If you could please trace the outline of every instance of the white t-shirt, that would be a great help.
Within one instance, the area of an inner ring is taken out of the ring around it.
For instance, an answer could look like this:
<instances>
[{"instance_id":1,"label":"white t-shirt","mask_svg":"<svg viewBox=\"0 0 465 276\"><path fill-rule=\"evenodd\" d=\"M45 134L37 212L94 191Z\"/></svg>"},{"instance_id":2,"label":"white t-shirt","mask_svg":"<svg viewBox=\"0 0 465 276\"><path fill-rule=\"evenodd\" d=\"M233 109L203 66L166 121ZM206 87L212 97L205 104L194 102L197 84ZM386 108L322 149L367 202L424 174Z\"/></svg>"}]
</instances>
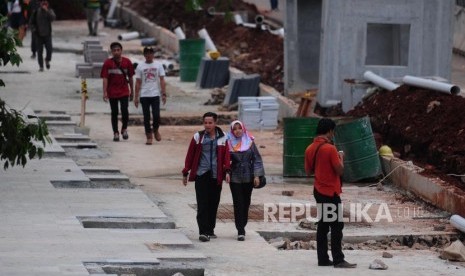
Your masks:
<instances>
[{"instance_id":1,"label":"white t-shirt","mask_svg":"<svg viewBox=\"0 0 465 276\"><path fill-rule=\"evenodd\" d=\"M138 64L135 74L137 79L141 79L140 97L150 97L161 96L160 89L160 77L165 77L165 71L161 63L154 61L152 63L148 63L144 62Z\"/></svg>"}]
</instances>

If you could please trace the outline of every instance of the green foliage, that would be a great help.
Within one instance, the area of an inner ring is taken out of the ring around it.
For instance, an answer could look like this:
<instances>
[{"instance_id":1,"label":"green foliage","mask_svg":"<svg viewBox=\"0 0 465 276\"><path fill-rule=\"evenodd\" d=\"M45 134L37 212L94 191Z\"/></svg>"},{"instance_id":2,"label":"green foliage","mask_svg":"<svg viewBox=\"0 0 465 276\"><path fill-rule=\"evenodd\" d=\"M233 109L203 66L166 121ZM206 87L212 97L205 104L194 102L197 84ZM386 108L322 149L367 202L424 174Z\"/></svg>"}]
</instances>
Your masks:
<instances>
[{"instance_id":1,"label":"green foliage","mask_svg":"<svg viewBox=\"0 0 465 276\"><path fill-rule=\"evenodd\" d=\"M44 121L38 119L37 122L31 122L25 118L21 112L7 108L4 101L0 99L0 160L6 160L4 164L4 169L6 169L10 166L19 165L25 166L29 157L29 159L37 157L42 158L44 151L42 147L51 142L51 140L48 136L48 131L47 126ZM34 141L40 141L38 143Z\"/></svg>"},{"instance_id":2,"label":"green foliage","mask_svg":"<svg viewBox=\"0 0 465 276\"><path fill-rule=\"evenodd\" d=\"M17 51L16 46L21 46L21 41L19 40L17 35L13 29L6 27L7 17L0 15L0 66L6 66L9 62L13 65L19 66L19 64L23 61ZM4 82L0 80L0 86L5 86Z\"/></svg>"},{"instance_id":3,"label":"green foliage","mask_svg":"<svg viewBox=\"0 0 465 276\"><path fill-rule=\"evenodd\" d=\"M8 107L4 101L0 99L0 160L5 160L4 165L4 169L17 165L26 166L27 160L37 157L41 158L44 152L43 147L47 142L51 144L51 140L48 136L48 129L46 123L39 119L36 123L26 119L22 113ZM22 60L15 47L21 45L14 31L10 28L6 27L6 17L0 15L0 67L9 64L19 66ZM5 86L5 83L0 78L0 86Z\"/></svg>"}]
</instances>

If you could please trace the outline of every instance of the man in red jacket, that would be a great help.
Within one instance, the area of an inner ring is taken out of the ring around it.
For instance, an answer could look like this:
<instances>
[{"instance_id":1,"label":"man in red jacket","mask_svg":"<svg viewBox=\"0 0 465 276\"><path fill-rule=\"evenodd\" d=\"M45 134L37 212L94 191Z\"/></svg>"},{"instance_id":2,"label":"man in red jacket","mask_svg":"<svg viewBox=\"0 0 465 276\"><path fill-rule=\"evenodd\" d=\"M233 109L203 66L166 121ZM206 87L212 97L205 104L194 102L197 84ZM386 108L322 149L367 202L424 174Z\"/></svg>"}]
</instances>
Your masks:
<instances>
[{"instance_id":1,"label":"man in red jacket","mask_svg":"<svg viewBox=\"0 0 465 276\"><path fill-rule=\"evenodd\" d=\"M112 57L107 59L104 63L101 72L101 77L103 80L103 99L105 102L110 101L111 113L111 122L114 135L113 137L113 141L119 141L118 116L119 111L118 108L118 103L120 104L122 119L122 126L121 133L124 140L128 139L127 127L129 118L128 104L130 95L134 93L133 88L133 81L134 69L131 61L127 58L122 56L122 45L118 42L113 42L110 46Z\"/></svg>"},{"instance_id":2,"label":"man in red jacket","mask_svg":"<svg viewBox=\"0 0 465 276\"><path fill-rule=\"evenodd\" d=\"M225 134L216 124L218 115L212 112L208 112L203 115L203 120L204 130L195 133L190 143L185 160L185 165L182 171L183 175L183 185L186 186L188 181L195 181L195 185L197 206L197 220L199 231L199 241L206 242L212 238L216 238L214 231L216 224L216 216L220 200L223 178L228 184L230 180L230 156L227 138Z\"/></svg>"},{"instance_id":3,"label":"man in red jacket","mask_svg":"<svg viewBox=\"0 0 465 276\"><path fill-rule=\"evenodd\" d=\"M343 173L344 168L343 163L343 152L339 153L332 142L334 136L336 125L333 120L326 118L322 118L319 122L317 126L316 136L312 144L308 146L305 152L305 169L308 175L314 173L315 177L314 186L314 196L319 208L319 211L326 210L331 211L328 217L323 211L317 227L317 244L318 266L334 266L336 268L355 268L357 264L351 264L344 260L344 255L342 251L342 239L343 235L342 231L344 226L343 218L338 216L340 207L342 209L340 195L342 192L342 183L340 177ZM327 235L331 227L331 250L333 261L330 260L328 254L328 240Z\"/></svg>"}]
</instances>

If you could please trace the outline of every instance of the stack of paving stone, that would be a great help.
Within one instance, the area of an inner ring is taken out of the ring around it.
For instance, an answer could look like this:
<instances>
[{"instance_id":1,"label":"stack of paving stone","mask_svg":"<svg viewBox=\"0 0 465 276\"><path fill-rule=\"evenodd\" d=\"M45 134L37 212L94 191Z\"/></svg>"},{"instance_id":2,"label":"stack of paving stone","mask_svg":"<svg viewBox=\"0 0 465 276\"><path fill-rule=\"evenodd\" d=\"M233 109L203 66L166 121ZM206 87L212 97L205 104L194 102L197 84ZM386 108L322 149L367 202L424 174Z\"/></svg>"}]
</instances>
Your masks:
<instances>
[{"instance_id":1,"label":"stack of paving stone","mask_svg":"<svg viewBox=\"0 0 465 276\"><path fill-rule=\"evenodd\" d=\"M278 124L278 119L279 105L276 98L272 97L238 97L238 108L239 112L238 117L246 126L249 129L271 130L276 128Z\"/></svg>"},{"instance_id":2,"label":"stack of paving stone","mask_svg":"<svg viewBox=\"0 0 465 276\"><path fill-rule=\"evenodd\" d=\"M76 63L76 77L87 78L100 78L100 74L103 64L103 62L107 59L109 55L107 51L103 50L103 48L100 44L100 41L94 40L88 40L83 42L83 47L84 63Z\"/></svg>"}]
</instances>

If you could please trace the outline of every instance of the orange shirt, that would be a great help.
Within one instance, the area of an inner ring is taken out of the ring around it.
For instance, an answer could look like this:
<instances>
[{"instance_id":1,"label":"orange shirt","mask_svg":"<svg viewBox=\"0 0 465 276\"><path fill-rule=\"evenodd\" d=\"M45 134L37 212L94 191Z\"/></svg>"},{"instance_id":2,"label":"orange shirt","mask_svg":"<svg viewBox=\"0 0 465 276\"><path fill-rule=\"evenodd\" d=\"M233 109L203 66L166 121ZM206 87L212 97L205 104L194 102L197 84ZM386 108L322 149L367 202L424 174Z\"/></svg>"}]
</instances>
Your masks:
<instances>
[{"instance_id":1,"label":"orange shirt","mask_svg":"<svg viewBox=\"0 0 465 276\"><path fill-rule=\"evenodd\" d=\"M312 144L308 146L305 152L305 170L310 176L313 165L314 159L316 160L314 175L315 173L315 180L314 185L318 192L326 196L332 197L335 194L339 195L342 193L340 176L336 172L335 168L341 165L341 161L338 154L336 147L330 143L330 142L326 137L320 136L316 136ZM314 158L316 149L323 143L324 143L318 150L316 159Z\"/></svg>"}]
</instances>

